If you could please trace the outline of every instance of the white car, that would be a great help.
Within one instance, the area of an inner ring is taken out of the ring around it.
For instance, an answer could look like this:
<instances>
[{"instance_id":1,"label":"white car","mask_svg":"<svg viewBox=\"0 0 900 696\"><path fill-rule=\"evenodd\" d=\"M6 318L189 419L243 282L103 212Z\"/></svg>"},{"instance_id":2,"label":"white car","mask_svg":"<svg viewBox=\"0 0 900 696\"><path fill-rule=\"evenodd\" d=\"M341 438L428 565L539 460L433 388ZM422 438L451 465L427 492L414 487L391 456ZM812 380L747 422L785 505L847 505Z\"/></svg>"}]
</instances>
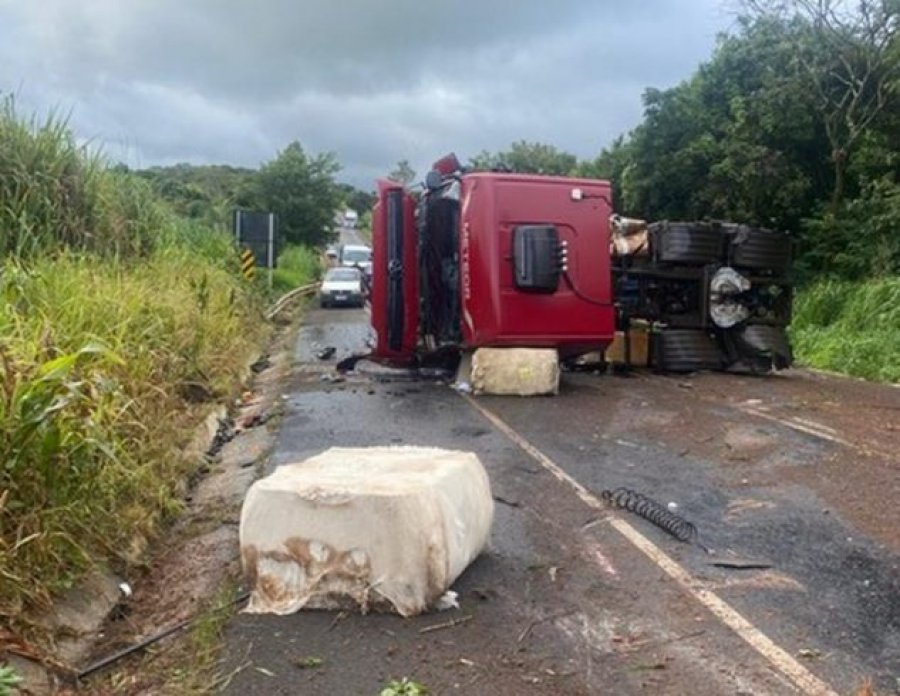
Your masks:
<instances>
[{"instance_id":1,"label":"white car","mask_svg":"<svg viewBox=\"0 0 900 696\"><path fill-rule=\"evenodd\" d=\"M357 268L339 267L327 270L319 291L320 306L324 308L341 305L362 307L364 303L364 297L361 272Z\"/></svg>"},{"instance_id":2,"label":"white car","mask_svg":"<svg viewBox=\"0 0 900 696\"><path fill-rule=\"evenodd\" d=\"M363 245L346 245L341 248L340 265L347 267L358 267L368 275L371 275L372 263L372 251L370 247Z\"/></svg>"}]
</instances>

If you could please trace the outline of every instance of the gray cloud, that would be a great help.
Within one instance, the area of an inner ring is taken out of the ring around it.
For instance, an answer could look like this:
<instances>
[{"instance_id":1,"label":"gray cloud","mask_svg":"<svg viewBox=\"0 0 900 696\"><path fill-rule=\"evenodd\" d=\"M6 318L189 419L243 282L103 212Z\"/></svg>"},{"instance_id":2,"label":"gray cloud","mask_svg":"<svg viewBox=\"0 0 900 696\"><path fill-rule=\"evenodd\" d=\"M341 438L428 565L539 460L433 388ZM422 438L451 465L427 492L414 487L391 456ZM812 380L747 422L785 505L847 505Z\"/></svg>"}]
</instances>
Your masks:
<instances>
[{"instance_id":1,"label":"gray cloud","mask_svg":"<svg viewBox=\"0 0 900 696\"><path fill-rule=\"evenodd\" d=\"M44 110L55 105L72 110L72 123L79 135L103 143L109 156L140 166L181 161L222 162L255 166L296 138L310 151L335 150L345 167L344 178L362 186L389 170L398 159L409 159L418 169L450 149L465 158L483 149L499 150L518 138L548 142L587 158L640 120L640 95L646 86L669 86L688 76L710 53L717 33L731 21L717 0L651 0L626 6L621 1L461 0L451 3L354 0L274 0L252 3L241 0L44 0L37 2L0 0L0 91L17 91L22 108Z\"/></svg>"}]
</instances>

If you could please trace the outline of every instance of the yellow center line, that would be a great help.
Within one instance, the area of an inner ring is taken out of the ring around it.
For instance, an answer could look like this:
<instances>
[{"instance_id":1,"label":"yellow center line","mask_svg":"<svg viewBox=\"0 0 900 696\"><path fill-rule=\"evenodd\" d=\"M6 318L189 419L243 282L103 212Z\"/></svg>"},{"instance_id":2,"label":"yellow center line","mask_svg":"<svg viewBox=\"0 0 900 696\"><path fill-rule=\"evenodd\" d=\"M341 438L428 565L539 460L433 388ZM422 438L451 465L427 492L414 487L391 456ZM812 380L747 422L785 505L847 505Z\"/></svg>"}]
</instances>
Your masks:
<instances>
[{"instance_id":1,"label":"yellow center line","mask_svg":"<svg viewBox=\"0 0 900 696\"><path fill-rule=\"evenodd\" d=\"M779 671L794 683L802 692L811 696L838 696L831 686L813 674L789 653L779 646L727 602L710 590L626 520L614 516L610 518L610 525L676 582L679 586L707 609L722 623L733 631ZM597 510L606 510L604 503L498 416L470 396L463 395L464 399L496 428L533 458L559 480L574 490L577 496L590 507Z\"/></svg>"}]
</instances>

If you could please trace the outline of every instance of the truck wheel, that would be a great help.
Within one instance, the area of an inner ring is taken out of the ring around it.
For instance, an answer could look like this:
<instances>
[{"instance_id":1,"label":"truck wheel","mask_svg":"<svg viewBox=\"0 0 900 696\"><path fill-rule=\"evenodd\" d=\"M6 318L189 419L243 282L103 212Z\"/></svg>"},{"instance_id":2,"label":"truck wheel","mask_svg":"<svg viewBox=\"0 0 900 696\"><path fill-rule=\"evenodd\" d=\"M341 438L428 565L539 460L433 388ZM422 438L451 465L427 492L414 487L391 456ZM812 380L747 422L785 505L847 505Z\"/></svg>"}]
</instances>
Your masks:
<instances>
[{"instance_id":1,"label":"truck wheel","mask_svg":"<svg viewBox=\"0 0 900 696\"><path fill-rule=\"evenodd\" d=\"M710 336L706 331L686 329L666 329L653 336L653 363L656 368L663 371L678 372L689 372L701 370L720 370L726 363L725 357L714 336Z\"/></svg>"},{"instance_id":2,"label":"truck wheel","mask_svg":"<svg viewBox=\"0 0 900 696\"><path fill-rule=\"evenodd\" d=\"M665 221L649 225L648 230L650 234L652 252L657 262L668 263L677 263L696 266L719 262L723 259L726 243L726 234L720 227L705 223L679 222Z\"/></svg>"},{"instance_id":3,"label":"truck wheel","mask_svg":"<svg viewBox=\"0 0 900 696\"><path fill-rule=\"evenodd\" d=\"M786 234L769 230L739 226L730 238L730 256L732 265L760 271L771 271L780 275L787 271L791 262L791 240Z\"/></svg>"},{"instance_id":4,"label":"truck wheel","mask_svg":"<svg viewBox=\"0 0 900 696\"><path fill-rule=\"evenodd\" d=\"M759 324L755 325L751 324L740 327L725 333L724 338L729 353L734 360L729 367L729 371L760 374L787 368L792 364L792 353L784 327Z\"/></svg>"}]
</instances>

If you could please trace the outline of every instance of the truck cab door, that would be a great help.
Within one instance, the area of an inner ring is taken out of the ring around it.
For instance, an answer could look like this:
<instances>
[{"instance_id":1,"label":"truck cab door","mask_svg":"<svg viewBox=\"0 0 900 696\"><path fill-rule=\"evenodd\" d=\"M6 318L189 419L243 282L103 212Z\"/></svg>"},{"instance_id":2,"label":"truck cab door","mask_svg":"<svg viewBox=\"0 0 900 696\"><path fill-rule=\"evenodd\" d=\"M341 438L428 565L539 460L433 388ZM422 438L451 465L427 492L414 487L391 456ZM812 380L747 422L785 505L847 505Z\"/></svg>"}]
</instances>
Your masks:
<instances>
[{"instance_id":1,"label":"truck cab door","mask_svg":"<svg viewBox=\"0 0 900 696\"><path fill-rule=\"evenodd\" d=\"M418 237L415 222L415 200L396 182L381 180L378 184L378 197L373 211L372 228L373 257L371 299L371 322L376 335L373 358L398 364L408 364L414 361L417 343L419 314L417 245Z\"/></svg>"}]
</instances>

